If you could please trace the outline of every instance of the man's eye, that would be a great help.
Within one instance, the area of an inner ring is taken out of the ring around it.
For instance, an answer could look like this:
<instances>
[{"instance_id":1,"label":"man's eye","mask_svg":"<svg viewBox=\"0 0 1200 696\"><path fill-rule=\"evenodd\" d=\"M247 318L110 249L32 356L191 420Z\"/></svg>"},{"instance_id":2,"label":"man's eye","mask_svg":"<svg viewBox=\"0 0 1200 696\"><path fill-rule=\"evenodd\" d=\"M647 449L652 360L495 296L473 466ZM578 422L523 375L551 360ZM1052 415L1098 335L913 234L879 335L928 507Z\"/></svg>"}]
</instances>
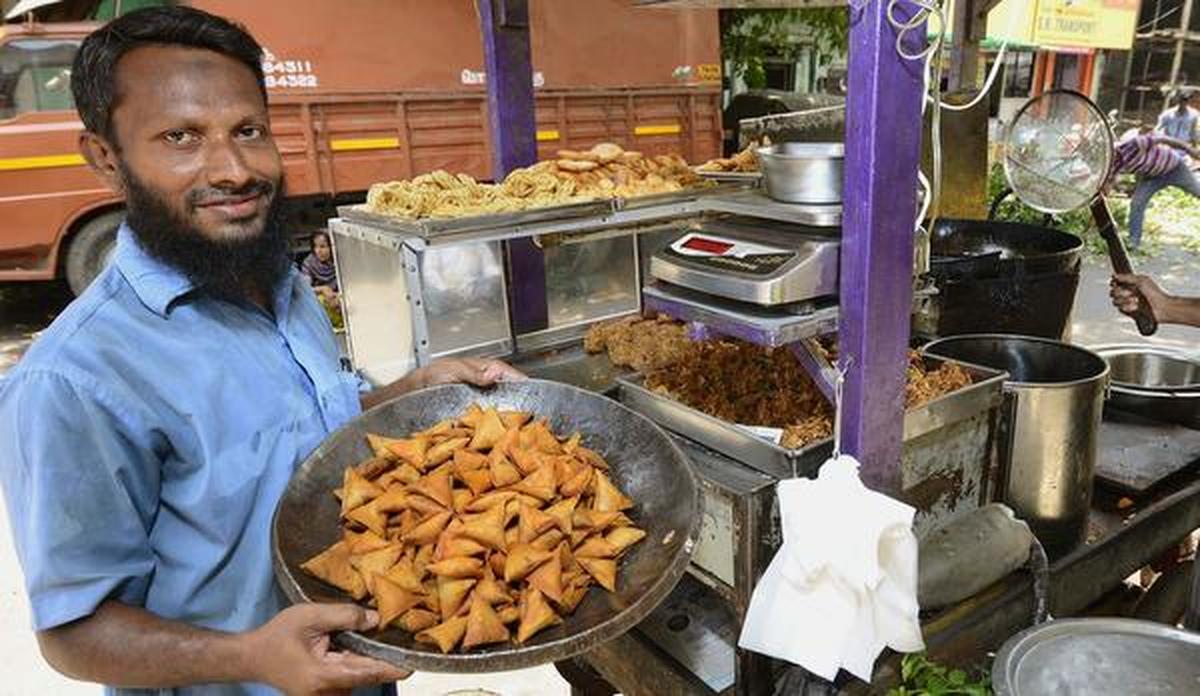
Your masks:
<instances>
[{"instance_id":1,"label":"man's eye","mask_svg":"<svg viewBox=\"0 0 1200 696\"><path fill-rule=\"evenodd\" d=\"M172 130L166 132L163 136L164 140L170 144L175 145L189 145L197 141L197 136L192 132L184 130Z\"/></svg>"},{"instance_id":2,"label":"man's eye","mask_svg":"<svg viewBox=\"0 0 1200 696\"><path fill-rule=\"evenodd\" d=\"M266 136L266 130L264 127L256 125L248 125L238 129L237 134L240 139L251 140L261 139Z\"/></svg>"}]
</instances>

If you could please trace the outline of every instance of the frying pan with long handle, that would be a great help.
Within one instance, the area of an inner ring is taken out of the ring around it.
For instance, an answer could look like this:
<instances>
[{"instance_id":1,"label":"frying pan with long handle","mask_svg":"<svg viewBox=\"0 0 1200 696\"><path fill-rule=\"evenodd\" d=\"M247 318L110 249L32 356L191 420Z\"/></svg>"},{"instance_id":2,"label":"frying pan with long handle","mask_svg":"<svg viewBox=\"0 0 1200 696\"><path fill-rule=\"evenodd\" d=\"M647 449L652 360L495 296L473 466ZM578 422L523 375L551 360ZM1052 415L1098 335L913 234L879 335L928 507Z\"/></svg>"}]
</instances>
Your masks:
<instances>
[{"instance_id":1,"label":"frying pan with long handle","mask_svg":"<svg viewBox=\"0 0 1200 696\"><path fill-rule=\"evenodd\" d=\"M1098 107L1084 95L1068 90L1052 90L1032 99L1022 107L1009 127L1004 144L1004 167L1008 184L1022 202L1041 212L1059 214L1089 206L1101 236L1106 244L1112 268L1118 274L1132 274L1133 267L1102 193L1111 175L1115 150L1110 124ZM1157 321L1145 297L1140 297L1139 309L1134 318L1141 334L1148 336L1157 331Z\"/></svg>"}]
</instances>

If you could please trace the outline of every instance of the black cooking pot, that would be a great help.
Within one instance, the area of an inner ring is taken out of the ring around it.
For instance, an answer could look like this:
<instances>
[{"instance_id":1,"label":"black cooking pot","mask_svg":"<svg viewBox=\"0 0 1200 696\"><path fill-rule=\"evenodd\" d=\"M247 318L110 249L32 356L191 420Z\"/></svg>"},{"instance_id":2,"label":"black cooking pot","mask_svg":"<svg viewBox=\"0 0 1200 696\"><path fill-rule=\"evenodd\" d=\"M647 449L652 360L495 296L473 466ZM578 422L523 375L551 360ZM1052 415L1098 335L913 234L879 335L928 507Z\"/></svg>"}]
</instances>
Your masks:
<instances>
[{"instance_id":1,"label":"black cooking pot","mask_svg":"<svg viewBox=\"0 0 1200 696\"><path fill-rule=\"evenodd\" d=\"M1078 237L1050 228L1018 223L949 219L939 221L931 235L931 277L939 291L932 303L936 314L934 336L944 336L984 332L998 332L1061 339L1069 319L1078 283L1083 243Z\"/></svg>"}]
</instances>

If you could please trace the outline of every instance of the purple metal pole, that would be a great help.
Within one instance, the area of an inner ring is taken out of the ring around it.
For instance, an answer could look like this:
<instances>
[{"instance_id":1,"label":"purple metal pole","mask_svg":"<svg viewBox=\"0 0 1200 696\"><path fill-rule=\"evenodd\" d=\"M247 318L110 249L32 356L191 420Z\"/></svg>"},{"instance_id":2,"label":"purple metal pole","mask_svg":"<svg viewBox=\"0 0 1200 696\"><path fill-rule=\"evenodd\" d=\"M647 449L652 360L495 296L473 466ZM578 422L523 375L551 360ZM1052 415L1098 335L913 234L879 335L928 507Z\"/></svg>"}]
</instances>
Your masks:
<instances>
[{"instance_id":1,"label":"purple metal pole","mask_svg":"<svg viewBox=\"0 0 1200 696\"><path fill-rule=\"evenodd\" d=\"M489 113L493 180L500 181L513 169L528 166L537 161L535 110L527 0L476 0L484 52ZM514 330L521 333L543 329L548 326L544 254L528 239L508 241L510 272L510 303Z\"/></svg>"},{"instance_id":2,"label":"purple metal pole","mask_svg":"<svg viewBox=\"0 0 1200 696\"><path fill-rule=\"evenodd\" d=\"M840 284L839 344L841 353L854 359L843 390L842 449L862 462L861 475L866 485L887 493L899 493L906 357L909 340L917 179L921 139L922 64L900 58L896 48L897 32L887 20L887 2L872 2L860 10L850 9L849 89L847 99L844 205ZM919 53L925 42L923 27L906 35L905 50L910 53ZM902 2L896 9L896 19L903 22L914 16L915 6Z\"/></svg>"}]
</instances>

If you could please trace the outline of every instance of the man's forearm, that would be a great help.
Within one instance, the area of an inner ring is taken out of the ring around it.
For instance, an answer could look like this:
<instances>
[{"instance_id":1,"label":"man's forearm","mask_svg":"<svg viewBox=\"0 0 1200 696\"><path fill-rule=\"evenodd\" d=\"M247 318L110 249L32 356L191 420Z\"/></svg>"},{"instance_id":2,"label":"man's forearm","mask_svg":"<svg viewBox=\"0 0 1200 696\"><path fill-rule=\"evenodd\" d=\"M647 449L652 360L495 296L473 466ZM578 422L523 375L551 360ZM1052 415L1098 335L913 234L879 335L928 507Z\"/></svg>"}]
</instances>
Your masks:
<instances>
[{"instance_id":1,"label":"man's forearm","mask_svg":"<svg viewBox=\"0 0 1200 696\"><path fill-rule=\"evenodd\" d=\"M364 411L397 397L403 394L426 386L424 372L421 368L417 368L398 380L361 395L360 400L361 407Z\"/></svg>"},{"instance_id":2,"label":"man's forearm","mask_svg":"<svg viewBox=\"0 0 1200 696\"><path fill-rule=\"evenodd\" d=\"M1200 298L1171 296L1166 304L1164 316L1156 317L1159 322L1185 325L1200 327Z\"/></svg>"},{"instance_id":3,"label":"man's forearm","mask_svg":"<svg viewBox=\"0 0 1200 696\"><path fill-rule=\"evenodd\" d=\"M182 622L166 620L145 610L113 601L106 601L90 616L75 622L37 633L43 657L58 671L72 678L124 688L168 688L197 684L228 682L255 681L252 652L248 647L245 634L234 634L199 628Z\"/></svg>"}]
</instances>

